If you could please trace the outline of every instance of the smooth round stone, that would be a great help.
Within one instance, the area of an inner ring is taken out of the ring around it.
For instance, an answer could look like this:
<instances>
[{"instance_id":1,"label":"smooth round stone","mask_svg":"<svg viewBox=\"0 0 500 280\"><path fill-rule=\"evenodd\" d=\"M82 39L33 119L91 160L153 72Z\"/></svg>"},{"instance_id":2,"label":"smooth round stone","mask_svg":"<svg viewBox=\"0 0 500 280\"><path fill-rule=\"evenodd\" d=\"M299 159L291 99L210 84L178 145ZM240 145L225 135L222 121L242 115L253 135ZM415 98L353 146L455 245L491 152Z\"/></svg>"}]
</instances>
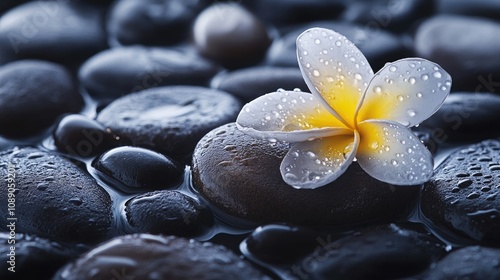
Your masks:
<instances>
[{"instance_id":1,"label":"smooth round stone","mask_svg":"<svg viewBox=\"0 0 500 280\"><path fill-rule=\"evenodd\" d=\"M485 19L458 16L444 15L439 15L426 20L419 27L415 36L415 49L417 56L426 58L439 64L453 77L453 87L454 91L465 90L463 91L485 92L485 91L496 92L497 82L500 78L500 59L498 53L500 42L500 38L496 35L500 33L500 23Z\"/></svg>"},{"instance_id":2,"label":"smooth round stone","mask_svg":"<svg viewBox=\"0 0 500 280\"><path fill-rule=\"evenodd\" d=\"M436 280L445 279L500 279L500 272L499 268L500 260L500 249L496 248L490 248L478 246L470 246L453 251L445 257L434 266L425 274L420 279Z\"/></svg>"},{"instance_id":3,"label":"smooth round stone","mask_svg":"<svg viewBox=\"0 0 500 280\"><path fill-rule=\"evenodd\" d=\"M241 108L240 104L236 98L225 92L202 87L186 86L171 86L154 88L125 96L116 100L99 113L97 120L117 133L129 137L135 145L151 149L178 159L191 154L198 141L210 130L221 125L235 120Z\"/></svg>"},{"instance_id":4,"label":"smooth round stone","mask_svg":"<svg viewBox=\"0 0 500 280\"><path fill-rule=\"evenodd\" d=\"M16 232L33 234L59 241L93 243L101 241L107 237L111 226L112 217L110 196L91 176L69 160L56 154L43 151L33 148L24 148L0 152L0 174L3 178L7 178L9 165L13 165L15 169L15 200ZM8 188L8 180L0 180L0 196L5 198L13 190ZM6 207L0 207L0 215L4 217L10 217ZM0 226L5 229L4 225Z\"/></svg>"},{"instance_id":5,"label":"smooth round stone","mask_svg":"<svg viewBox=\"0 0 500 280\"><path fill-rule=\"evenodd\" d=\"M151 189L163 189L177 187L182 180L183 172L182 166L173 160L157 152L142 148L125 146L112 149L98 157L91 165L103 174L105 182L111 180L110 184L127 192L141 191Z\"/></svg>"},{"instance_id":6,"label":"smooth round stone","mask_svg":"<svg viewBox=\"0 0 500 280\"><path fill-rule=\"evenodd\" d=\"M269 263L290 263L310 253L314 248L318 246L318 234L314 231L305 227L276 224L261 226L254 230L246 240L242 244L242 252L248 257L254 257L261 261Z\"/></svg>"},{"instance_id":7,"label":"smooth round stone","mask_svg":"<svg viewBox=\"0 0 500 280\"><path fill-rule=\"evenodd\" d=\"M221 90L231 93L244 103L248 102L262 95L272 92L274 92L281 88L288 90L292 90L298 88L306 92L309 90L305 83L301 73L298 68L263 66L265 67L254 67L236 70L216 77L212 82L212 87Z\"/></svg>"},{"instance_id":8,"label":"smooth round stone","mask_svg":"<svg viewBox=\"0 0 500 280\"><path fill-rule=\"evenodd\" d=\"M50 279L58 270L69 261L79 256L87 248L83 246L69 246L42 238L35 236L23 234L10 235L10 232L0 232L0 277L3 279ZM15 251L11 251L11 247L15 247ZM14 265L13 271L8 269ZM14 257L13 262L10 261L12 256Z\"/></svg>"},{"instance_id":9,"label":"smooth round stone","mask_svg":"<svg viewBox=\"0 0 500 280\"><path fill-rule=\"evenodd\" d=\"M33 135L52 125L61 114L79 111L83 106L83 100L79 92L76 84L68 71L60 65L49 62L34 60L24 60L6 64L0 67L0 134L9 137L20 137Z\"/></svg>"},{"instance_id":10,"label":"smooth round stone","mask_svg":"<svg viewBox=\"0 0 500 280\"><path fill-rule=\"evenodd\" d=\"M440 143L447 141L466 141L475 140L477 141L494 137L499 137L498 123L500 122L500 96L495 94L465 92L463 93L454 93L448 96L441 108L432 116L421 124L419 128L424 128L431 131L431 137Z\"/></svg>"},{"instance_id":11,"label":"smooth round stone","mask_svg":"<svg viewBox=\"0 0 500 280\"><path fill-rule=\"evenodd\" d=\"M419 188L415 186L398 187L375 180L363 171L357 163L353 163L343 175L329 185L314 190L293 188L283 181L279 167L284 156L289 148L289 144L275 143L250 137L237 129L235 124L231 123L215 129L200 140L193 155L192 184L210 203L230 215L260 223L286 222L299 225L345 225L407 214L407 208L417 196Z\"/></svg>"},{"instance_id":12,"label":"smooth round stone","mask_svg":"<svg viewBox=\"0 0 500 280\"><path fill-rule=\"evenodd\" d=\"M106 50L95 55L85 62L79 70L79 80L88 92L95 97L116 98L126 94L154 87L169 85L207 85L209 81L218 71L218 67L212 63L185 49L171 49L137 46L131 46Z\"/></svg>"},{"instance_id":13,"label":"smooth round stone","mask_svg":"<svg viewBox=\"0 0 500 280\"><path fill-rule=\"evenodd\" d=\"M251 1L241 1L243 5L247 6L251 10L261 19L274 25L281 26L318 20L330 20L335 18L345 9L345 4L340 1L334 1L312 0L305 1L299 0L255 0Z\"/></svg>"},{"instance_id":14,"label":"smooth round stone","mask_svg":"<svg viewBox=\"0 0 500 280\"><path fill-rule=\"evenodd\" d=\"M195 46L201 54L218 62L228 68L238 68L258 63L263 58L271 40L263 23L256 17L240 5L235 3L217 3L206 9L196 18L193 28L193 38Z\"/></svg>"},{"instance_id":15,"label":"smooth round stone","mask_svg":"<svg viewBox=\"0 0 500 280\"><path fill-rule=\"evenodd\" d=\"M282 37L274 41L267 54L266 60L269 65L289 67L298 67L296 49L296 39L301 33L310 28L319 27L331 29L345 36L357 46L365 56L375 72L385 65L386 63L410 56L412 52L406 48L400 38L393 34L383 30L375 30L367 28L363 25L358 25L344 22L324 21L318 21L305 24L287 31Z\"/></svg>"},{"instance_id":16,"label":"smooth round stone","mask_svg":"<svg viewBox=\"0 0 500 280\"><path fill-rule=\"evenodd\" d=\"M73 114L64 117L57 126L53 134L54 141L57 148L60 151L76 157L85 157L94 156L114 147L128 143L129 140L114 134L110 129L106 129L103 125L94 120L83 115Z\"/></svg>"},{"instance_id":17,"label":"smooth round stone","mask_svg":"<svg viewBox=\"0 0 500 280\"><path fill-rule=\"evenodd\" d=\"M148 193L137 196L126 202L125 211L127 219L132 228L138 232L181 236L185 237L199 235L209 229L213 223L213 219L211 214L207 208L194 199L182 193L175 191L162 190Z\"/></svg>"},{"instance_id":18,"label":"smooth round stone","mask_svg":"<svg viewBox=\"0 0 500 280\"><path fill-rule=\"evenodd\" d=\"M10 10L1 17L0 22L0 62L4 63L13 60L31 58L49 60L73 66L90 56L107 47L106 36L103 26L104 10L101 6L94 5L87 3L77 3L58 0L60 1L33 1L18 6Z\"/></svg>"},{"instance_id":19,"label":"smooth round stone","mask_svg":"<svg viewBox=\"0 0 500 280\"><path fill-rule=\"evenodd\" d=\"M166 45L180 42L186 39L189 33L192 22L200 11L207 5L208 0L171 0L167 1L163 0L128 0L124 1L117 1L110 10L107 26L108 33L112 39L123 45L141 44L146 45Z\"/></svg>"},{"instance_id":20,"label":"smooth round stone","mask_svg":"<svg viewBox=\"0 0 500 280\"><path fill-rule=\"evenodd\" d=\"M424 186L421 201L422 212L435 224L439 227L443 227L457 234L485 243L500 244L500 153L500 140L488 140L477 144L466 146L450 155L435 171L434 176Z\"/></svg>"},{"instance_id":21,"label":"smooth round stone","mask_svg":"<svg viewBox=\"0 0 500 280\"><path fill-rule=\"evenodd\" d=\"M174 279L183 280L198 279L202 280L215 279L271 279L262 274L256 269L222 246L209 243L201 243L197 241L171 236L166 237L147 234L134 234L115 238L104 243L83 255L78 259L61 269L53 279L58 280L112 279L119 275L124 279L125 277L137 279Z\"/></svg>"},{"instance_id":22,"label":"smooth round stone","mask_svg":"<svg viewBox=\"0 0 500 280\"><path fill-rule=\"evenodd\" d=\"M423 270L445 253L445 247L443 243L426 231L424 227L418 224L390 224L357 231L346 237L328 243L323 240L319 245L318 249L291 267L290 274L301 279L305 276L310 276L306 279L399 279L409 277Z\"/></svg>"},{"instance_id":23,"label":"smooth round stone","mask_svg":"<svg viewBox=\"0 0 500 280\"><path fill-rule=\"evenodd\" d=\"M462 0L436 0L436 9L438 13L451 14L456 14L472 16L487 17L498 20L500 14L500 2L496 1L488 0L478 0L474 1Z\"/></svg>"},{"instance_id":24,"label":"smooth round stone","mask_svg":"<svg viewBox=\"0 0 500 280\"><path fill-rule=\"evenodd\" d=\"M434 8L434 0L377 0L375 1L350 1L347 8L341 17L343 20L360 24L371 30L390 30L398 32L404 32L411 28L414 23L420 19L430 16L433 12Z\"/></svg>"}]
</instances>

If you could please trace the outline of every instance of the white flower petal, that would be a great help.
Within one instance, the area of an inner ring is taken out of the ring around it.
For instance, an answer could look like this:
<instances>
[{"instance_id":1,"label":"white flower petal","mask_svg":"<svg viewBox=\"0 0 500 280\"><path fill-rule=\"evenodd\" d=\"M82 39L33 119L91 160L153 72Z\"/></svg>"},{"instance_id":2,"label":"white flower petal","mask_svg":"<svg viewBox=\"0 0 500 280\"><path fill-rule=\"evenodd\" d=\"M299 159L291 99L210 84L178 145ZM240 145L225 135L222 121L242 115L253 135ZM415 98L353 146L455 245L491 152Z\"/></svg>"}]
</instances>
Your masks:
<instances>
[{"instance_id":1,"label":"white flower petal","mask_svg":"<svg viewBox=\"0 0 500 280\"><path fill-rule=\"evenodd\" d=\"M421 58L408 58L389 63L376 74L370 83L360 106L357 118L358 122L370 119L384 119L396 121L406 126L413 126L420 123L429 117L440 108L450 91L451 85L451 76L437 64Z\"/></svg>"},{"instance_id":2,"label":"white flower petal","mask_svg":"<svg viewBox=\"0 0 500 280\"><path fill-rule=\"evenodd\" d=\"M264 95L245 105L242 109L236 121L238 128L245 133L256 137L268 139L274 139L278 141L295 142L310 140L318 138L341 134L352 133L352 131L345 128L345 126L320 104L312 94L308 93L292 91L281 91Z\"/></svg>"},{"instance_id":3,"label":"white flower petal","mask_svg":"<svg viewBox=\"0 0 500 280\"><path fill-rule=\"evenodd\" d=\"M360 99L373 75L372 69L364 56L355 45L344 36L332 30L321 28L313 28L307 30L297 38L297 50L298 62L306 83L313 94L324 99L323 101L331 107L332 114L336 115L339 119L342 118L344 122L352 126L354 122L355 111Z\"/></svg>"},{"instance_id":4,"label":"white flower petal","mask_svg":"<svg viewBox=\"0 0 500 280\"><path fill-rule=\"evenodd\" d=\"M297 143L293 145L283 160L280 168L284 181L288 184L299 189L314 189L325 185L333 181L343 174L353 160L355 155L359 140L357 133L355 131L352 135L343 135L318 139L312 141Z\"/></svg>"},{"instance_id":5,"label":"white flower petal","mask_svg":"<svg viewBox=\"0 0 500 280\"><path fill-rule=\"evenodd\" d=\"M371 176L381 181L396 185L415 185L424 183L432 176L433 168L433 162L431 154L414 134L407 128L399 123L379 120L369 120L358 124L358 131L360 135L360 142L356 157L361 167Z\"/></svg>"}]
</instances>

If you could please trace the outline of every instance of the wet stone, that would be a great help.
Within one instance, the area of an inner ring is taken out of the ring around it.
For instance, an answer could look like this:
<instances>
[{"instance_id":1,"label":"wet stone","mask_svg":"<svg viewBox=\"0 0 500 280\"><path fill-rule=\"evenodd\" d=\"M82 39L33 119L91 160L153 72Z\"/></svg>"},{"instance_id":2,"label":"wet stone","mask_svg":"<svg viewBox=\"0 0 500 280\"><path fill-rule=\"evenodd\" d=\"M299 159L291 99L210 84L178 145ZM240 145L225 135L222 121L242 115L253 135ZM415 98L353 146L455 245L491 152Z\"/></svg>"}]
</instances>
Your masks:
<instances>
[{"instance_id":1,"label":"wet stone","mask_svg":"<svg viewBox=\"0 0 500 280\"><path fill-rule=\"evenodd\" d=\"M91 4L65 1L33 1L18 6L10 10L1 17L0 24L0 62L4 63L12 60L32 58L48 60L74 66L95 53L107 47L106 38L103 21L105 10L100 6Z\"/></svg>"},{"instance_id":2,"label":"wet stone","mask_svg":"<svg viewBox=\"0 0 500 280\"><path fill-rule=\"evenodd\" d=\"M440 15L429 18L420 25L415 36L415 49L417 56L425 58L440 64L453 78L453 85L454 91L495 92L497 91L496 83L492 82L500 80L500 58L498 55L498 45L500 45L500 39L497 35L500 31L500 24L495 21L484 19L460 16L444 15Z\"/></svg>"},{"instance_id":3,"label":"wet stone","mask_svg":"<svg viewBox=\"0 0 500 280\"><path fill-rule=\"evenodd\" d=\"M147 234L138 234L118 237L100 245L79 258L59 271L53 280L90 279L111 279L119 275L123 275L136 279L201 279L270 279L228 250L222 246L209 243L201 243L197 241L171 236L166 237ZM105 259L110 261L100 261Z\"/></svg>"},{"instance_id":4,"label":"wet stone","mask_svg":"<svg viewBox=\"0 0 500 280\"><path fill-rule=\"evenodd\" d=\"M248 257L253 257L261 261L269 263L290 263L308 254L316 248L318 236L315 231L306 227L294 226L278 224L272 224L261 226L254 230L244 242L244 248L243 253Z\"/></svg>"},{"instance_id":5,"label":"wet stone","mask_svg":"<svg viewBox=\"0 0 500 280\"><path fill-rule=\"evenodd\" d=\"M163 0L128 0L124 1L118 1L111 9L107 24L108 33L112 39L116 43L124 45L140 44L147 45L167 45L177 43L187 39L192 22L200 11L207 5L208 0L171 0L167 1Z\"/></svg>"},{"instance_id":6,"label":"wet stone","mask_svg":"<svg viewBox=\"0 0 500 280\"><path fill-rule=\"evenodd\" d=\"M496 248L490 248L478 246L470 246L453 251L441 260L419 279L427 279L431 280L446 279L500 279L500 249Z\"/></svg>"},{"instance_id":7,"label":"wet stone","mask_svg":"<svg viewBox=\"0 0 500 280\"><path fill-rule=\"evenodd\" d=\"M3 178L7 178L8 173L15 173L15 214L17 219L16 226L16 232L33 234L59 241L93 243L101 241L107 237L110 230L112 218L110 196L88 173L67 159L56 154L39 150L34 148L23 148L0 152L0 174ZM1 180L0 185L0 197L6 198L9 192L8 180ZM7 207L1 207L0 215L8 218ZM5 229L4 225L0 226Z\"/></svg>"},{"instance_id":8,"label":"wet stone","mask_svg":"<svg viewBox=\"0 0 500 280\"><path fill-rule=\"evenodd\" d=\"M470 16L487 17L498 21L500 14L500 2L496 1L488 0L477 0L472 2L467 0L436 0L436 8L438 13L466 15Z\"/></svg>"},{"instance_id":9,"label":"wet stone","mask_svg":"<svg viewBox=\"0 0 500 280\"><path fill-rule=\"evenodd\" d=\"M290 269L289 274L300 279L390 279L398 279L415 275L428 267L431 263L436 261L445 251L444 244L418 224L389 224L356 231L346 237L336 240L318 242L318 249L293 265Z\"/></svg>"},{"instance_id":10,"label":"wet stone","mask_svg":"<svg viewBox=\"0 0 500 280\"><path fill-rule=\"evenodd\" d=\"M445 228L460 236L464 236L486 244L500 244L500 167L500 146L500 140L488 140L480 143L464 147L453 153L436 169L433 177L424 186L421 202L422 211L436 226Z\"/></svg>"},{"instance_id":11,"label":"wet stone","mask_svg":"<svg viewBox=\"0 0 500 280\"><path fill-rule=\"evenodd\" d=\"M27 1L28 0L4 0L0 2L0 12L2 13L15 6L23 3Z\"/></svg>"},{"instance_id":12,"label":"wet stone","mask_svg":"<svg viewBox=\"0 0 500 280\"><path fill-rule=\"evenodd\" d=\"M0 277L3 279L49 279L64 265L68 262L77 257L87 249L84 245L67 245L31 235L23 234L18 234L13 237L8 233L4 232L0 232ZM11 267L10 260L12 254L11 247L15 247L14 272L7 270ZM15 244L11 242L15 239Z\"/></svg>"},{"instance_id":13,"label":"wet stone","mask_svg":"<svg viewBox=\"0 0 500 280\"><path fill-rule=\"evenodd\" d=\"M55 144L59 151L77 157L87 157L97 155L107 150L120 145L125 145L131 141L124 137L114 134L110 129L106 129L102 124L83 115L73 114L64 117L57 126L53 134Z\"/></svg>"},{"instance_id":14,"label":"wet stone","mask_svg":"<svg viewBox=\"0 0 500 280\"><path fill-rule=\"evenodd\" d=\"M35 60L24 60L5 64L0 67L0 134L9 137L20 137L31 136L42 131L52 125L61 114L79 111L83 106L83 100L73 79L69 72L63 67L57 64L50 62Z\"/></svg>"},{"instance_id":15,"label":"wet stone","mask_svg":"<svg viewBox=\"0 0 500 280\"><path fill-rule=\"evenodd\" d=\"M193 30L193 38L195 46L201 54L218 62L228 68L238 68L258 63L263 58L271 40L263 23L255 16L238 4L234 3L218 3L204 10L197 18L194 23Z\"/></svg>"},{"instance_id":16,"label":"wet stone","mask_svg":"<svg viewBox=\"0 0 500 280\"><path fill-rule=\"evenodd\" d=\"M274 41L267 54L266 63L270 65L289 67L297 67L296 40L300 34L309 28L320 27L334 30L339 33L345 36L356 45L365 56L375 72L382 67L388 62L411 56L411 51L404 45L399 37L393 34L383 30L375 30L366 28L365 26L342 22L326 21L318 21L305 24L288 31L280 38Z\"/></svg>"},{"instance_id":17,"label":"wet stone","mask_svg":"<svg viewBox=\"0 0 500 280\"><path fill-rule=\"evenodd\" d=\"M107 181L112 185L124 191L129 192L143 191L150 189L163 189L176 187L182 182L183 168L179 163L157 152L142 148L125 146L112 149L103 154L92 163L92 166L101 172L100 177Z\"/></svg>"},{"instance_id":18,"label":"wet stone","mask_svg":"<svg viewBox=\"0 0 500 280\"><path fill-rule=\"evenodd\" d=\"M198 141L210 130L221 125L235 120L241 108L240 104L236 98L225 92L202 87L184 86L171 86L154 88L125 96L116 100L99 113L97 120L105 126L110 128L116 133L130 138L134 146L138 146L151 149L175 158L179 159L191 154Z\"/></svg>"},{"instance_id":19,"label":"wet stone","mask_svg":"<svg viewBox=\"0 0 500 280\"><path fill-rule=\"evenodd\" d=\"M498 131L498 123L500 120L500 96L495 94L464 92L459 93L454 93L448 96L441 108L432 116L419 125L419 129L424 128L430 130L432 135L431 137L440 142L449 141L454 141L481 140L500 136L500 131Z\"/></svg>"},{"instance_id":20,"label":"wet stone","mask_svg":"<svg viewBox=\"0 0 500 280\"><path fill-rule=\"evenodd\" d=\"M208 85L209 81L218 71L218 66L199 56L194 51L186 49L173 49L137 46L131 46L106 50L95 55L85 62L80 69L78 74L80 82L91 95L98 98L116 98L129 93L160 86L173 85Z\"/></svg>"},{"instance_id":21,"label":"wet stone","mask_svg":"<svg viewBox=\"0 0 500 280\"><path fill-rule=\"evenodd\" d=\"M215 78L212 83L212 87L221 90L231 93L244 103L246 103L262 95L272 92L274 92L281 88L291 90L297 88L307 92L308 90L299 68L259 66L237 70L221 75Z\"/></svg>"},{"instance_id":22,"label":"wet stone","mask_svg":"<svg viewBox=\"0 0 500 280\"><path fill-rule=\"evenodd\" d=\"M213 219L211 214L207 208L196 200L188 196L176 191L163 190L148 193L137 196L129 200L126 204L125 210L127 219L129 223L135 231L145 233L172 235L187 237L199 235L208 230L213 223Z\"/></svg>"},{"instance_id":23,"label":"wet stone","mask_svg":"<svg viewBox=\"0 0 500 280\"><path fill-rule=\"evenodd\" d=\"M215 129L206 135L198 144L193 155L193 185L209 202L229 215L261 223L285 222L301 225L345 225L407 214L406 209L416 197L418 190L417 186L397 187L376 180L367 174L354 162L341 177L327 186L313 190L295 189L285 183L281 176L279 167L284 156L289 148L288 144L270 142L253 138L239 131L233 122Z\"/></svg>"},{"instance_id":24,"label":"wet stone","mask_svg":"<svg viewBox=\"0 0 500 280\"><path fill-rule=\"evenodd\" d=\"M389 30L397 32L404 32L411 28L414 23L420 19L431 15L434 9L434 0L377 0L375 1L350 1L348 6L342 15L340 19L350 22L361 24L372 30L381 30L379 29Z\"/></svg>"}]
</instances>

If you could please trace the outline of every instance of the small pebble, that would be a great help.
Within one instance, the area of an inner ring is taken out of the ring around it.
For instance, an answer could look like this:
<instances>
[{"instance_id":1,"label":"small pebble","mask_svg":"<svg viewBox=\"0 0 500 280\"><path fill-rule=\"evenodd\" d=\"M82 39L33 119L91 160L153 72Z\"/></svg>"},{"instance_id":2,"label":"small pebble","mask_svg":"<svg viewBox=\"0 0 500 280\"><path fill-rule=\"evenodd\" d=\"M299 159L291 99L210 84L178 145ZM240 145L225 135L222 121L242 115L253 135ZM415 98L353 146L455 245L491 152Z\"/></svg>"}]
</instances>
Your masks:
<instances>
[{"instance_id":1,"label":"small pebble","mask_svg":"<svg viewBox=\"0 0 500 280\"><path fill-rule=\"evenodd\" d=\"M173 160L159 153L143 148L126 146L112 149L103 154L94 161L92 166L102 173L101 176L106 181L123 191L130 192L142 191L150 189L163 189L177 187L182 181L183 171L183 167ZM117 184L113 183L117 180Z\"/></svg>"},{"instance_id":2,"label":"small pebble","mask_svg":"<svg viewBox=\"0 0 500 280\"><path fill-rule=\"evenodd\" d=\"M78 112L84 105L82 96L79 94L77 86L71 75L65 68L60 65L50 62L35 60L23 60L5 64L0 67L0 134L9 137L21 137L32 136L53 125L58 117L65 113L71 113Z\"/></svg>"},{"instance_id":3,"label":"small pebble","mask_svg":"<svg viewBox=\"0 0 500 280\"><path fill-rule=\"evenodd\" d=\"M211 214L207 208L194 199L177 191L162 190L143 194L135 197L128 201L125 208L126 216L129 223L137 232L146 233L173 235L185 237L200 235L209 229L213 223L213 219Z\"/></svg>"},{"instance_id":4,"label":"small pebble","mask_svg":"<svg viewBox=\"0 0 500 280\"><path fill-rule=\"evenodd\" d=\"M114 238L88 252L59 271L52 280L62 280L113 279L119 276L123 279L173 279L184 280L197 279L201 280L216 279L271 279L222 246L171 236L166 237L147 234L136 234Z\"/></svg>"},{"instance_id":5,"label":"small pebble","mask_svg":"<svg viewBox=\"0 0 500 280\"><path fill-rule=\"evenodd\" d=\"M154 150L174 158L184 163L186 156L190 156L197 142L208 132L218 126L235 120L241 108L240 104L236 98L225 92L202 87L186 86L171 86L169 87L160 87L146 90L119 98L102 110L97 117L97 121L110 128L116 133L130 138L134 145Z\"/></svg>"}]
</instances>

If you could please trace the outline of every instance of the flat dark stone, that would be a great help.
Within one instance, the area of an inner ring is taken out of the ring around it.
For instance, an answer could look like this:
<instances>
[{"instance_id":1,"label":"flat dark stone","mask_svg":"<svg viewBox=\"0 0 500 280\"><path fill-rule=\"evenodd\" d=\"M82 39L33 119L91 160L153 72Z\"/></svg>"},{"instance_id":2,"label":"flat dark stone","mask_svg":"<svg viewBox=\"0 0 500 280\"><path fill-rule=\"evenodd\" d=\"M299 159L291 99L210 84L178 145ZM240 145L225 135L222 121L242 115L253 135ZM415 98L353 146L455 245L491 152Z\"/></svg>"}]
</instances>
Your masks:
<instances>
[{"instance_id":1,"label":"flat dark stone","mask_svg":"<svg viewBox=\"0 0 500 280\"><path fill-rule=\"evenodd\" d=\"M289 271L292 275L301 279L306 275L310 279L318 280L337 279L399 279L412 276L422 271L444 254L445 250L444 244L418 224L389 224L356 231L346 237L329 242L322 240L317 249L309 255L294 264Z\"/></svg>"},{"instance_id":2,"label":"flat dark stone","mask_svg":"<svg viewBox=\"0 0 500 280\"><path fill-rule=\"evenodd\" d=\"M234 121L241 108L236 98L225 92L202 87L186 86L171 86L154 88L125 96L116 100L99 113L97 120L117 133L126 136L131 139L133 145L151 149L178 159L191 154L197 142L208 132L214 128L226 123Z\"/></svg>"},{"instance_id":3,"label":"flat dark stone","mask_svg":"<svg viewBox=\"0 0 500 280\"><path fill-rule=\"evenodd\" d=\"M144 148L124 146L112 149L99 156L91 165L102 173L107 178L111 179L111 186L116 181L115 187L127 192L134 192L155 189L162 189L173 188L177 186L182 182L184 171L182 165L162 154Z\"/></svg>"},{"instance_id":4,"label":"flat dark stone","mask_svg":"<svg viewBox=\"0 0 500 280\"><path fill-rule=\"evenodd\" d=\"M398 187L378 181L364 172L357 163L353 163L341 177L327 186L312 190L304 189L294 189L283 181L279 167L282 160L289 148L288 144L276 143L255 139L239 131L234 122L214 129L200 140L193 155L193 185L209 202L229 215L260 223L287 222L300 225L344 225L397 216L405 215L408 207L416 197L419 190L416 186Z\"/></svg>"},{"instance_id":5,"label":"flat dark stone","mask_svg":"<svg viewBox=\"0 0 500 280\"><path fill-rule=\"evenodd\" d=\"M462 92L464 93L452 93L445 101L443 105L433 116L421 123L419 129L424 128L430 131L432 139L440 143L447 141L477 141L500 136L500 132L497 125L500 121L500 95L484 93Z\"/></svg>"},{"instance_id":6,"label":"flat dark stone","mask_svg":"<svg viewBox=\"0 0 500 280\"><path fill-rule=\"evenodd\" d=\"M367 28L363 25L358 25L344 22L328 21L320 21L303 24L284 31L284 35L274 41L267 54L266 63L270 65L290 67L298 67L296 49L296 39L301 33L310 28L319 27L331 29L345 36L356 45L365 56L375 72L385 65L386 63L410 56L413 53L406 47L398 36L384 30L375 30Z\"/></svg>"},{"instance_id":7,"label":"flat dark stone","mask_svg":"<svg viewBox=\"0 0 500 280\"><path fill-rule=\"evenodd\" d=\"M500 37L496 35L500 33L500 25L498 22L486 19L461 16L445 15L438 15L425 20L419 27L416 32L414 45L417 56L425 58L440 64L453 78L453 91L493 92L498 92L498 82L500 79L500 58L498 55L498 47L500 44Z\"/></svg>"},{"instance_id":8,"label":"flat dark stone","mask_svg":"<svg viewBox=\"0 0 500 280\"><path fill-rule=\"evenodd\" d=\"M79 80L85 88L92 96L100 98L116 98L134 92L154 87L170 85L208 85L209 81L218 71L218 67L207 60L186 49L172 49L136 46L131 46L106 50L95 55L85 62L79 70Z\"/></svg>"},{"instance_id":9,"label":"flat dark stone","mask_svg":"<svg viewBox=\"0 0 500 280\"><path fill-rule=\"evenodd\" d=\"M24 148L0 152L0 171L2 178L8 178L8 173L15 173L14 183L15 187L15 200L16 232L33 234L59 241L74 242L95 243L104 240L110 231L112 218L110 195L87 173L67 159L54 153L47 152L32 148ZM0 180L0 196L6 198L9 192L7 180ZM9 218L8 207L0 207L0 215ZM15 172L8 171L10 165L14 166ZM0 226L5 229L5 225Z\"/></svg>"},{"instance_id":10,"label":"flat dark stone","mask_svg":"<svg viewBox=\"0 0 500 280\"><path fill-rule=\"evenodd\" d=\"M463 147L449 156L436 170L429 182L425 183L422 195L421 204L422 212L436 225L454 233L486 244L490 243L500 245L500 140L488 140L477 144Z\"/></svg>"},{"instance_id":11,"label":"flat dark stone","mask_svg":"<svg viewBox=\"0 0 500 280\"><path fill-rule=\"evenodd\" d=\"M56 119L64 113L77 112L83 107L83 97L79 94L77 85L69 72L65 68L60 65L50 62L35 60L23 60L6 64L0 67L0 134L9 137L19 137L32 136L40 132L55 123Z\"/></svg>"},{"instance_id":12,"label":"flat dark stone","mask_svg":"<svg viewBox=\"0 0 500 280\"><path fill-rule=\"evenodd\" d=\"M254 67L241 69L226 73L215 78L212 83L212 87L221 90L231 93L244 103L248 102L262 95L282 89L291 90L298 88L305 92L309 91L300 71L298 68L284 67L275 67L265 66L263 67Z\"/></svg>"},{"instance_id":13,"label":"flat dark stone","mask_svg":"<svg viewBox=\"0 0 500 280\"><path fill-rule=\"evenodd\" d=\"M140 195L133 198L126 202L125 209L127 219L129 223L137 232L157 234L173 235L187 237L199 235L208 230L213 225L213 219L211 214L206 207L196 200L178 191L161 190Z\"/></svg>"},{"instance_id":14,"label":"flat dark stone","mask_svg":"<svg viewBox=\"0 0 500 280\"><path fill-rule=\"evenodd\" d=\"M83 255L78 259L61 269L53 279L57 280L86 279L112 279L118 276L125 280L125 277L137 279L176 279L183 280L198 279L202 280L215 279L270 279L223 246L170 236L166 237L147 234L134 234L115 238L97 247Z\"/></svg>"},{"instance_id":15,"label":"flat dark stone","mask_svg":"<svg viewBox=\"0 0 500 280\"><path fill-rule=\"evenodd\" d=\"M30 58L48 60L72 66L81 62L88 57L107 47L103 18L105 11L102 6L93 4L64 1L33 1L19 5L1 16L0 25L0 62L4 63L13 60Z\"/></svg>"}]
</instances>

